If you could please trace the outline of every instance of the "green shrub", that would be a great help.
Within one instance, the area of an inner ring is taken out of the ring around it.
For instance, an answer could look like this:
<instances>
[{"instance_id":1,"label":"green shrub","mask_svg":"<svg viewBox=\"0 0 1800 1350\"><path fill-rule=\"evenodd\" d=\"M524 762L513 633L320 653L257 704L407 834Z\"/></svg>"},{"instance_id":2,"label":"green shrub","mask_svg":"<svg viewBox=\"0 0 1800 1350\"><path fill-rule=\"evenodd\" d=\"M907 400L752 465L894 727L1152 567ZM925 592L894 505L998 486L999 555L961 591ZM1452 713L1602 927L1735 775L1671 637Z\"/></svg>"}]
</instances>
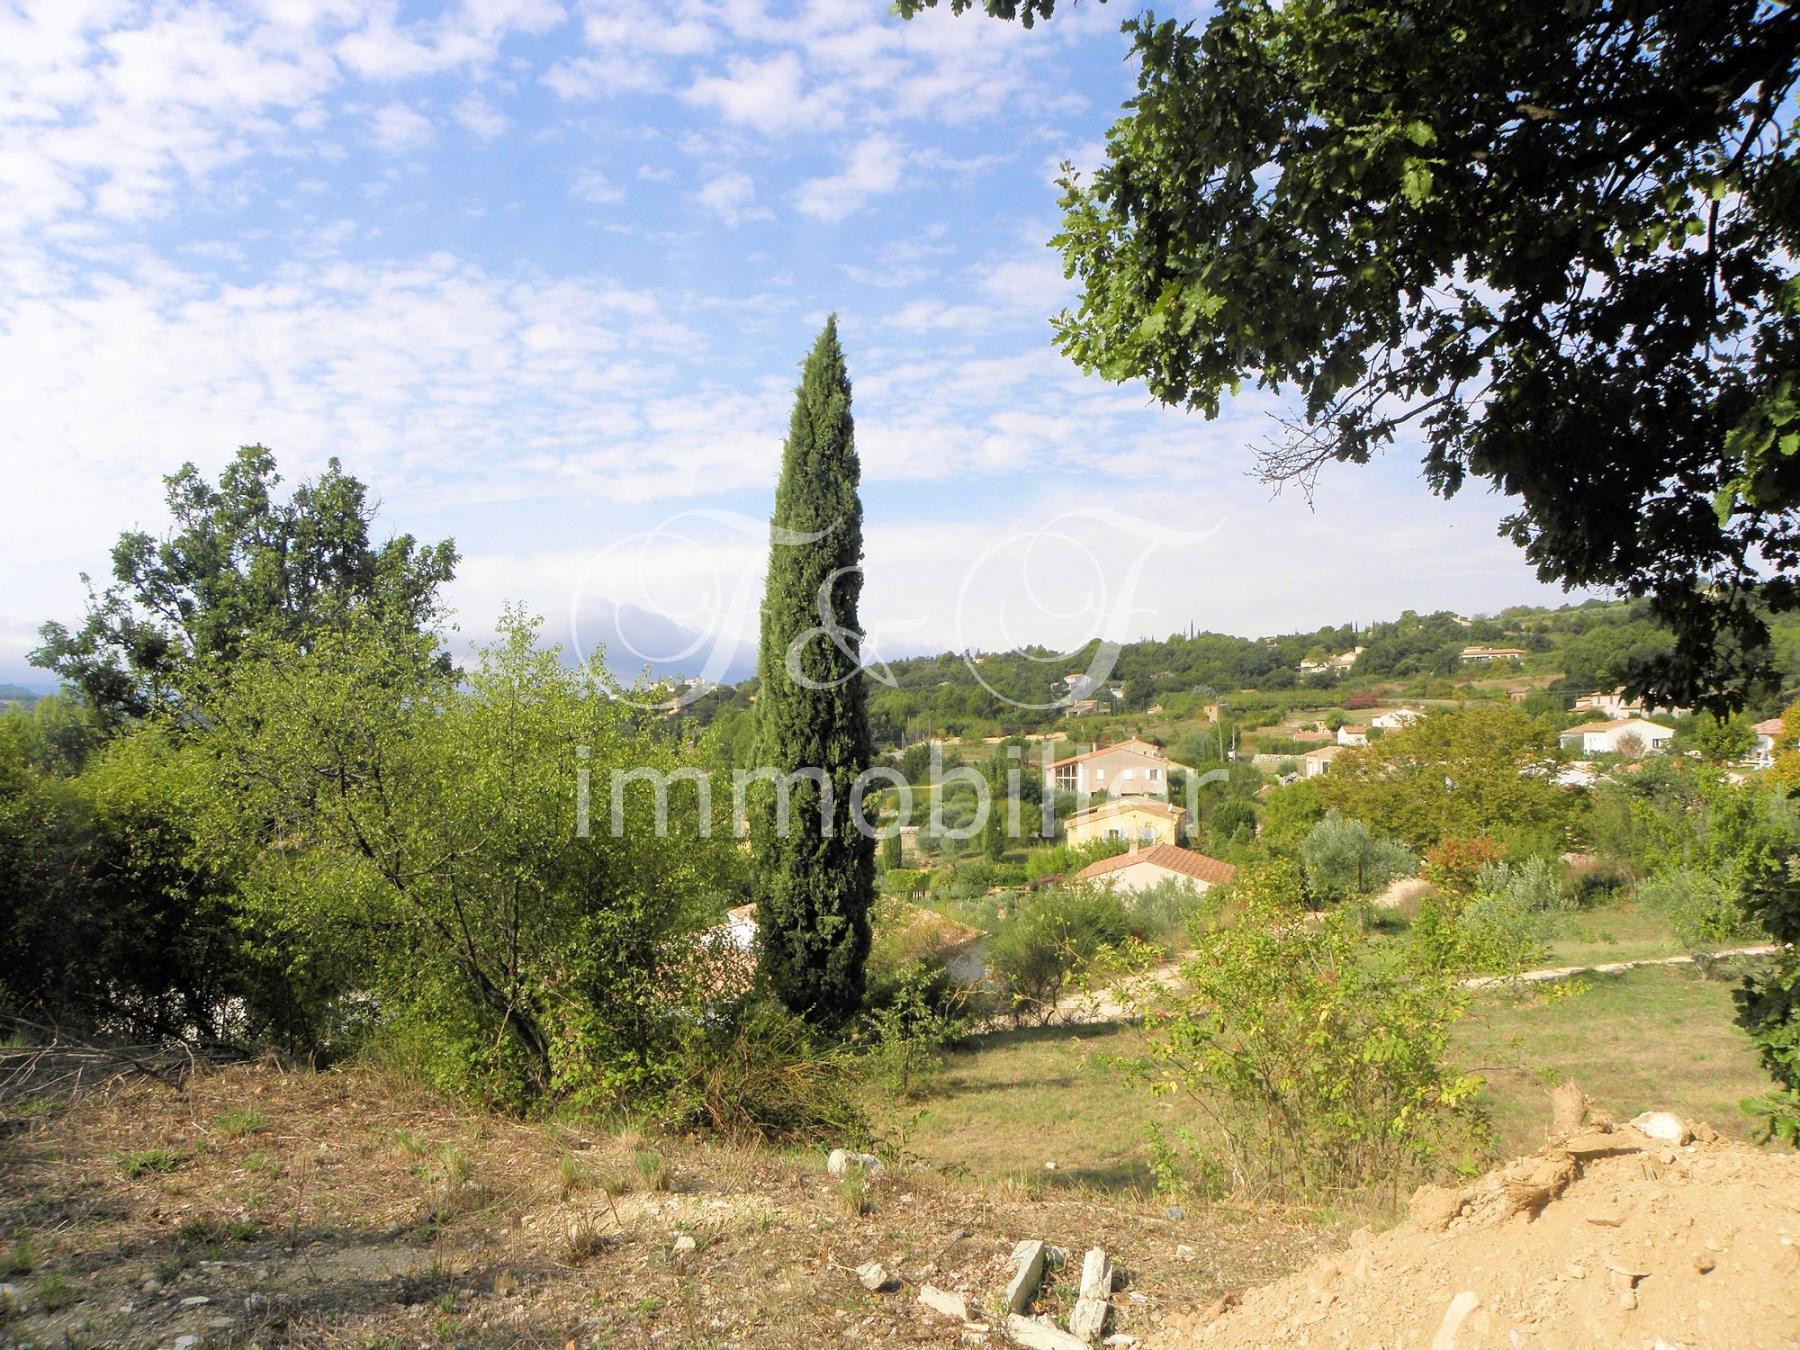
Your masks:
<instances>
[{"instance_id":1,"label":"green shrub","mask_svg":"<svg viewBox=\"0 0 1800 1350\"><path fill-rule=\"evenodd\" d=\"M661 1115L676 1128L712 1130L734 1138L867 1145L871 1132L858 1102L860 1069L852 1052L767 1000L751 999L739 1006L714 1009L691 1033L683 1054L684 1074L661 1102Z\"/></svg>"},{"instance_id":2,"label":"green shrub","mask_svg":"<svg viewBox=\"0 0 1800 1350\"><path fill-rule=\"evenodd\" d=\"M1541 856L1529 856L1518 861L1490 864L1478 873L1476 888L1477 894L1503 897L1526 912L1536 914L1560 913L1574 908L1576 903L1571 889L1565 886L1561 866L1558 862Z\"/></svg>"},{"instance_id":3,"label":"green shrub","mask_svg":"<svg viewBox=\"0 0 1800 1350\"><path fill-rule=\"evenodd\" d=\"M1135 892L1123 900L1130 936L1165 949L1171 948L1187 934L1196 915L1204 908L1219 906L1221 898L1216 890L1203 893L1192 886L1170 878Z\"/></svg>"},{"instance_id":4,"label":"green shrub","mask_svg":"<svg viewBox=\"0 0 1800 1350\"><path fill-rule=\"evenodd\" d=\"M1737 889L1714 873L1696 868L1677 868L1639 883L1636 894L1639 901L1666 914L1679 939L1690 946L1704 946L1754 936L1756 927Z\"/></svg>"},{"instance_id":5,"label":"green shrub","mask_svg":"<svg viewBox=\"0 0 1800 1350\"><path fill-rule=\"evenodd\" d=\"M1372 960L1372 941L1349 910L1330 911L1318 923L1303 920L1299 871L1290 861L1248 866L1232 885L1238 923L1196 931L1195 955L1182 967L1187 990L1152 1012L1149 1067L1160 1090L1184 1092L1216 1125L1230 1157L1233 1183L1263 1194L1307 1199L1425 1175L1446 1151L1481 1142L1486 1127L1476 1100L1480 1079L1454 1072L1445 1062L1452 1027L1465 1011L1467 996L1451 973L1423 973Z\"/></svg>"},{"instance_id":6,"label":"green shrub","mask_svg":"<svg viewBox=\"0 0 1800 1350\"><path fill-rule=\"evenodd\" d=\"M872 999L858 1028L857 1041L863 1049L864 1073L901 1101L913 1099L944 1066L938 1051L966 1037L970 1028L969 991L952 980L943 962L920 959L899 970L885 973L878 989L871 980Z\"/></svg>"},{"instance_id":7,"label":"green shrub","mask_svg":"<svg viewBox=\"0 0 1800 1350\"><path fill-rule=\"evenodd\" d=\"M1093 887L1052 887L1024 899L1000 926L988 947L989 979L999 1011L1017 1021L1047 1024L1056 1016L1058 1000L1069 990L1073 978L1096 959L1123 946L1130 934L1130 923L1123 902L1109 891Z\"/></svg>"}]
</instances>

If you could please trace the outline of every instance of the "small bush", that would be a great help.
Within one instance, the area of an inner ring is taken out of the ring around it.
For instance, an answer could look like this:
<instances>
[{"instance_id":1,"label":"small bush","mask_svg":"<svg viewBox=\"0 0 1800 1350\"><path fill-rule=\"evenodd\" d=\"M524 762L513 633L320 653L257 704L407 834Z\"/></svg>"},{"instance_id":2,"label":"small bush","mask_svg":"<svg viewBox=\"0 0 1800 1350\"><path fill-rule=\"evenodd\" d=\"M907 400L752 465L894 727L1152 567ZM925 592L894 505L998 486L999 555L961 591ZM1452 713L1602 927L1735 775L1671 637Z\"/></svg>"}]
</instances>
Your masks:
<instances>
[{"instance_id":1,"label":"small bush","mask_svg":"<svg viewBox=\"0 0 1800 1350\"><path fill-rule=\"evenodd\" d=\"M1219 901L1217 891L1202 893L1192 886L1173 879L1168 879L1134 893L1124 901L1130 936L1168 950L1177 944L1188 931L1196 914L1210 902L1216 905Z\"/></svg>"},{"instance_id":2,"label":"small bush","mask_svg":"<svg viewBox=\"0 0 1800 1350\"><path fill-rule=\"evenodd\" d=\"M938 1051L968 1035L967 991L954 983L942 963L920 960L884 979L879 1000L870 1002L856 1036L865 1049L864 1066L868 1075L899 1100L911 1100L944 1067Z\"/></svg>"},{"instance_id":3,"label":"small bush","mask_svg":"<svg viewBox=\"0 0 1800 1350\"><path fill-rule=\"evenodd\" d=\"M1123 947L1131 931L1124 904L1111 892L1094 887L1050 888L1025 901L1001 925L988 946L989 976L998 1010L1016 1021L1047 1025L1057 1014L1057 1003L1083 968L1108 952Z\"/></svg>"},{"instance_id":4,"label":"small bush","mask_svg":"<svg viewBox=\"0 0 1800 1350\"><path fill-rule=\"evenodd\" d=\"M1294 1197L1315 1196L1423 1176L1447 1150L1481 1140L1485 1126L1476 1098L1481 1080L1454 1072L1446 1062L1450 1033L1468 1000L1454 973L1410 970L1371 960L1373 941L1347 909L1331 912L1315 923L1303 920L1299 870L1289 862L1247 867L1233 884L1241 922L1196 933L1196 952L1183 971L1188 990L1152 1014L1150 1068L1163 1091L1183 1091L1217 1124L1230 1152L1231 1184Z\"/></svg>"},{"instance_id":5,"label":"small bush","mask_svg":"<svg viewBox=\"0 0 1800 1350\"><path fill-rule=\"evenodd\" d=\"M1639 901L1665 913L1680 940L1691 946L1703 946L1754 936L1757 930L1736 889L1714 873L1695 868L1678 868L1639 883L1636 894Z\"/></svg>"},{"instance_id":6,"label":"small bush","mask_svg":"<svg viewBox=\"0 0 1800 1350\"><path fill-rule=\"evenodd\" d=\"M855 1058L847 1048L824 1041L816 1030L773 1003L754 999L739 1007L719 1010L710 1022L696 1029L684 1053L685 1074L662 1101L663 1116L677 1129L710 1129L731 1137L807 1142L866 1143L871 1132L856 1099L860 1076Z\"/></svg>"}]
</instances>

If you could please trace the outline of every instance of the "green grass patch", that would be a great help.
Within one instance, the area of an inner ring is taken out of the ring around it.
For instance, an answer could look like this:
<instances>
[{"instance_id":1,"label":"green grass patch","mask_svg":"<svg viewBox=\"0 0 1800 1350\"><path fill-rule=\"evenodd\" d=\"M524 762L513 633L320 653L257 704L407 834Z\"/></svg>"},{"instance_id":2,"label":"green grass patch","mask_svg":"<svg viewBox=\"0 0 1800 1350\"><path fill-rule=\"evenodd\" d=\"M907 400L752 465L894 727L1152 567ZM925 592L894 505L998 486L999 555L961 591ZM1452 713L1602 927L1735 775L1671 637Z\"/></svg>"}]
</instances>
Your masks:
<instances>
[{"instance_id":1,"label":"green grass patch","mask_svg":"<svg viewBox=\"0 0 1800 1350\"><path fill-rule=\"evenodd\" d=\"M226 1138L241 1138L261 1133L268 1128L266 1117L262 1111L254 1107L234 1108L214 1120L214 1128Z\"/></svg>"},{"instance_id":2,"label":"green grass patch","mask_svg":"<svg viewBox=\"0 0 1800 1350\"><path fill-rule=\"evenodd\" d=\"M179 1168L185 1159L182 1155L170 1149L158 1147L118 1154L115 1160L122 1174L128 1179L135 1179L151 1174L169 1173Z\"/></svg>"},{"instance_id":3,"label":"green grass patch","mask_svg":"<svg viewBox=\"0 0 1800 1350\"><path fill-rule=\"evenodd\" d=\"M1540 1147L1550 1120L1548 1087L1573 1078L1596 1104L1625 1119L1647 1109L1666 1109L1737 1138L1752 1139L1755 1124L1737 1104L1769 1088L1748 1040L1733 1022L1732 981L1708 980L1689 967L1652 967L1540 989L1527 998L1502 994L1481 997L1453 1037L1454 1062L1489 1079L1483 1098L1493 1120L1496 1156L1509 1157ZM989 1183L1014 1183L1030 1193L1070 1186L1152 1194L1156 1183L1152 1126L1171 1141L1190 1131L1205 1154L1208 1129L1203 1111L1182 1096L1155 1097L1124 1063L1143 1052L1145 1033L1129 1025L1021 1030L984 1037L970 1048L945 1054L946 1069L931 1091L902 1117L875 1112L878 1125L894 1133L905 1149L940 1167Z\"/></svg>"},{"instance_id":4,"label":"green grass patch","mask_svg":"<svg viewBox=\"0 0 1800 1350\"><path fill-rule=\"evenodd\" d=\"M0 1255L0 1279L8 1279L32 1273L39 1261L37 1249L29 1237L21 1237L10 1245L6 1252Z\"/></svg>"},{"instance_id":5,"label":"green grass patch","mask_svg":"<svg viewBox=\"0 0 1800 1350\"><path fill-rule=\"evenodd\" d=\"M1487 1096L1501 1153L1511 1156L1540 1146L1550 1119L1547 1088L1570 1078L1598 1105L1625 1119L1651 1109L1669 1110L1691 1121L1704 1121L1729 1136L1750 1139L1755 1122L1740 1112L1737 1103L1770 1088L1748 1039L1733 1021L1732 981L1709 980L1687 967L1648 967L1614 975L1591 975L1549 993L1523 999L1504 996L1483 1000L1455 1036L1459 1062L1489 1078Z\"/></svg>"},{"instance_id":6,"label":"green grass patch","mask_svg":"<svg viewBox=\"0 0 1800 1350\"><path fill-rule=\"evenodd\" d=\"M36 1290L38 1303L45 1311L54 1313L79 1301L81 1295L74 1283L57 1273L47 1273L38 1281Z\"/></svg>"}]
</instances>

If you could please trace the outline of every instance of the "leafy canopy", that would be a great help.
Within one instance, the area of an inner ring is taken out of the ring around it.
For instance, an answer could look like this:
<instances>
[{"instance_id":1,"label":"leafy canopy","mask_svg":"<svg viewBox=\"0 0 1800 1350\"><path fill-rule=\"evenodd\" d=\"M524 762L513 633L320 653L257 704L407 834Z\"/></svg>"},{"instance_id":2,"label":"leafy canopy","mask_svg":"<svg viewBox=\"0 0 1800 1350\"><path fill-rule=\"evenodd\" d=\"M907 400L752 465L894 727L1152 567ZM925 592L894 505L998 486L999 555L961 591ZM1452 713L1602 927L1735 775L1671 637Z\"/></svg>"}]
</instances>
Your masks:
<instances>
[{"instance_id":1,"label":"leafy canopy","mask_svg":"<svg viewBox=\"0 0 1800 1350\"><path fill-rule=\"evenodd\" d=\"M275 495L280 480L272 453L262 446L244 446L213 486L190 462L164 480L173 529L160 540L139 529L122 534L112 552L112 583L97 593L90 582L87 615L74 632L58 622L44 623L32 661L74 684L97 711L114 721L175 707L183 681L209 660L231 662L254 636L308 646L318 634L366 621L414 632L428 630L440 615L438 590L452 578L457 557L452 541L422 546L407 534L375 546L369 538L374 513L366 487L332 459L318 479L298 485L285 502Z\"/></svg>"},{"instance_id":2,"label":"leafy canopy","mask_svg":"<svg viewBox=\"0 0 1800 1350\"><path fill-rule=\"evenodd\" d=\"M1521 499L1504 528L1547 580L1647 596L1676 641L1635 668L1630 683L1668 703L1734 706L1770 673L1766 614L1800 606L1788 569L1800 558L1800 404L1796 404L1796 244L1800 239L1790 102L1800 51L1800 10L1762 0L1388 0L1352 7L1329 0L1225 0L1202 26L1143 15L1125 24L1139 70L1137 95L1108 135L1108 163L1085 185L1067 176L1058 246L1082 297L1056 324L1060 348L1084 368L1117 380L1142 379L1160 400L1214 414L1246 381L1292 396L1293 421L1262 467L1272 478L1306 483L1330 459L1363 462L1397 440L1422 443L1427 480L1448 497L1472 474ZM1029 24L1052 13L1054 0L984 0L988 14ZM900 0L906 14L937 0Z\"/></svg>"}]
</instances>

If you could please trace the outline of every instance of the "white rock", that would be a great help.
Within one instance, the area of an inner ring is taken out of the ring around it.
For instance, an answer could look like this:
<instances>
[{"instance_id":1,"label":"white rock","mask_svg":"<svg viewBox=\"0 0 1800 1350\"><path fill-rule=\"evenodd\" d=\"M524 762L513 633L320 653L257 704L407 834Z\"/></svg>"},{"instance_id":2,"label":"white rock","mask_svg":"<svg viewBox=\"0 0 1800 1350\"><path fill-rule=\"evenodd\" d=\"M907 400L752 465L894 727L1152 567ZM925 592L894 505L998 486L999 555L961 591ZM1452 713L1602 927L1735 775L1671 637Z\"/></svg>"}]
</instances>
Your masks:
<instances>
[{"instance_id":1,"label":"white rock","mask_svg":"<svg viewBox=\"0 0 1800 1350\"><path fill-rule=\"evenodd\" d=\"M697 1241L692 1235L683 1233L677 1236L673 1244L673 1250L678 1253L693 1253L697 1248Z\"/></svg>"},{"instance_id":2,"label":"white rock","mask_svg":"<svg viewBox=\"0 0 1800 1350\"><path fill-rule=\"evenodd\" d=\"M1041 1283L1046 1259L1045 1244L1038 1240L1029 1240L1019 1244L1011 1256L1017 1268L1005 1291L1004 1304L1007 1311L1014 1314L1022 1312L1036 1294Z\"/></svg>"},{"instance_id":3,"label":"white rock","mask_svg":"<svg viewBox=\"0 0 1800 1350\"><path fill-rule=\"evenodd\" d=\"M879 1291L887 1288L895 1283L884 1265L872 1261L859 1266L857 1270L858 1279L865 1289L872 1291Z\"/></svg>"},{"instance_id":4,"label":"white rock","mask_svg":"<svg viewBox=\"0 0 1800 1350\"><path fill-rule=\"evenodd\" d=\"M1464 1322L1480 1303L1479 1297L1473 1290L1466 1290L1457 1294L1448 1305L1431 1344L1430 1350L1453 1350L1457 1339L1457 1333Z\"/></svg>"},{"instance_id":5,"label":"white rock","mask_svg":"<svg viewBox=\"0 0 1800 1350\"><path fill-rule=\"evenodd\" d=\"M1135 1346L1138 1342L1136 1337L1121 1332L1111 1334L1104 1339L1103 1344L1108 1346L1121 1347L1128 1347Z\"/></svg>"},{"instance_id":6,"label":"white rock","mask_svg":"<svg viewBox=\"0 0 1800 1350\"><path fill-rule=\"evenodd\" d=\"M200 1337L190 1334L177 1337L173 1344L173 1350L194 1350L200 1344Z\"/></svg>"},{"instance_id":7,"label":"white rock","mask_svg":"<svg viewBox=\"0 0 1800 1350\"><path fill-rule=\"evenodd\" d=\"M920 1286L919 1297L921 1302L940 1314L967 1323L970 1319L966 1300L961 1294L939 1289L929 1284Z\"/></svg>"},{"instance_id":8,"label":"white rock","mask_svg":"<svg viewBox=\"0 0 1800 1350\"><path fill-rule=\"evenodd\" d=\"M1069 1330L1081 1341L1091 1344L1102 1335L1110 1309L1110 1297L1113 1281L1113 1265L1103 1248L1089 1249L1084 1258L1078 1298L1069 1318Z\"/></svg>"},{"instance_id":9,"label":"white rock","mask_svg":"<svg viewBox=\"0 0 1800 1350\"><path fill-rule=\"evenodd\" d=\"M184 1298L180 1300L180 1307L196 1307L208 1305L211 1301L208 1296L198 1295Z\"/></svg>"},{"instance_id":10,"label":"white rock","mask_svg":"<svg viewBox=\"0 0 1800 1350\"><path fill-rule=\"evenodd\" d=\"M1684 1145L1692 1140L1693 1134L1682 1119L1670 1112L1655 1111L1643 1113L1629 1122L1633 1127L1649 1137L1674 1145Z\"/></svg>"},{"instance_id":11,"label":"white rock","mask_svg":"<svg viewBox=\"0 0 1800 1350\"><path fill-rule=\"evenodd\" d=\"M855 1153L842 1149L834 1149L828 1157L827 1168L829 1175L836 1177L845 1176L854 1166L871 1174L880 1174L883 1170L883 1165L878 1157L872 1154Z\"/></svg>"},{"instance_id":12,"label":"white rock","mask_svg":"<svg viewBox=\"0 0 1800 1350\"><path fill-rule=\"evenodd\" d=\"M1005 1328L1010 1338L1031 1350L1087 1350L1087 1343L1047 1321L1042 1321L1013 1313L1007 1317Z\"/></svg>"}]
</instances>

